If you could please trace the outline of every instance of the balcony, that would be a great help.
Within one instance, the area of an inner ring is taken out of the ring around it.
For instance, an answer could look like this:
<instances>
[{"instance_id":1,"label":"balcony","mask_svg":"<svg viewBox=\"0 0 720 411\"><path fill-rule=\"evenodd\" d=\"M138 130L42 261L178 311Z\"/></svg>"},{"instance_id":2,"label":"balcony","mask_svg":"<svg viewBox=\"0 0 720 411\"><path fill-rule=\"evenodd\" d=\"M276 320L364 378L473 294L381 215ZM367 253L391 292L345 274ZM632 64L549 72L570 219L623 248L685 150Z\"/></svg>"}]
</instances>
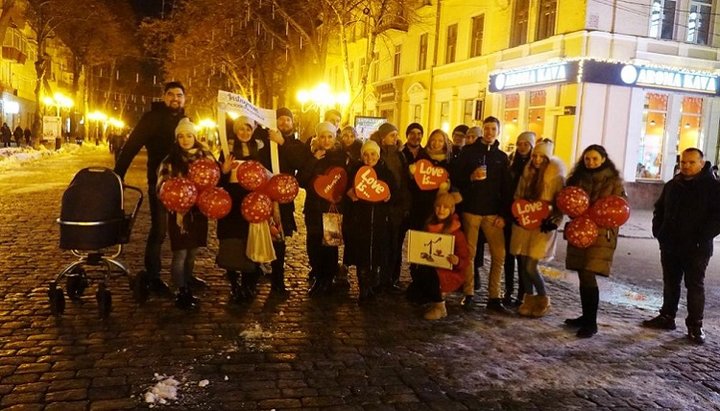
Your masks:
<instances>
[{"instance_id":1,"label":"balcony","mask_svg":"<svg viewBox=\"0 0 720 411\"><path fill-rule=\"evenodd\" d=\"M27 59L27 40L19 30L15 28L8 28L2 46L2 58L16 62L23 65Z\"/></svg>"}]
</instances>

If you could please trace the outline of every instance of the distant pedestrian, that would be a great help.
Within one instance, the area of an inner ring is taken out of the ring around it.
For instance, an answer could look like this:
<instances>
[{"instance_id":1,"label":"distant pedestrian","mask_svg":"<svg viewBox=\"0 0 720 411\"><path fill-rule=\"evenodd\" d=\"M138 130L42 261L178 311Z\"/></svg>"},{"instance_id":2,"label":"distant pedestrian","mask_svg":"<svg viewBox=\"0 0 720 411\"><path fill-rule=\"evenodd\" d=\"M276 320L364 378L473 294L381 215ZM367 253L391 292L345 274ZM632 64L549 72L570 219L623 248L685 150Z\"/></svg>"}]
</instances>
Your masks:
<instances>
[{"instance_id":1,"label":"distant pedestrian","mask_svg":"<svg viewBox=\"0 0 720 411\"><path fill-rule=\"evenodd\" d=\"M30 127L26 127L28 128L25 128L24 133L25 142L27 146L30 146L32 141L32 132Z\"/></svg>"},{"instance_id":2,"label":"distant pedestrian","mask_svg":"<svg viewBox=\"0 0 720 411\"><path fill-rule=\"evenodd\" d=\"M599 302L599 292L596 275L609 276L614 254L617 244L618 228L606 229L600 227L597 238L593 244L586 248L579 248L568 244L566 258L566 268L578 271L580 293L582 309L582 316L564 321L567 326L579 328L576 335L580 338L589 338L597 333L597 313ZM602 146L593 144L586 148L568 177L566 185L580 187L589 195L591 205L600 199L612 195L625 197L625 192L622 179L616 166L608 157L606 149Z\"/></svg>"},{"instance_id":3,"label":"distant pedestrian","mask_svg":"<svg viewBox=\"0 0 720 411\"><path fill-rule=\"evenodd\" d=\"M1 127L0 128L0 132L4 146L5 147L10 147L11 144L12 132L7 123L3 123Z\"/></svg>"},{"instance_id":4,"label":"distant pedestrian","mask_svg":"<svg viewBox=\"0 0 720 411\"><path fill-rule=\"evenodd\" d=\"M15 140L17 148L18 147L20 147L22 143L23 139L23 129L18 125L13 132L13 136Z\"/></svg>"},{"instance_id":5,"label":"distant pedestrian","mask_svg":"<svg viewBox=\"0 0 720 411\"><path fill-rule=\"evenodd\" d=\"M705 334L702 328L705 302L704 281L706 268L713 251L713 240L720 232L720 183L712 175L710 162L705 162L703 152L696 148L688 148L682 152L680 162L680 173L666 183L660 197L655 204L652 225L653 236L658 239L661 253L661 263L663 271L663 303L659 315L642 323L644 327L668 330L676 329L675 319L681 294L681 282L684 280L687 291L687 312L686 323L689 340L700 345L705 342Z\"/></svg>"}]
</instances>

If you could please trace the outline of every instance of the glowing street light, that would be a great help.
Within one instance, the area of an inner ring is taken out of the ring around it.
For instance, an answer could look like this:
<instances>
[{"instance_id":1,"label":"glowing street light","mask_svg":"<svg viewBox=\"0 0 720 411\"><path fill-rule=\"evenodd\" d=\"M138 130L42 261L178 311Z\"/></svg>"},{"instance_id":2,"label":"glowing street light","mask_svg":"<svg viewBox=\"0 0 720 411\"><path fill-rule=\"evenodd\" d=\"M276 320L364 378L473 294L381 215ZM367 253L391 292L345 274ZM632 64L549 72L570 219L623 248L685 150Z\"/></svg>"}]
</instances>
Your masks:
<instances>
[{"instance_id":1,"label":"glowing street light","mask_svg":"<svg viewBox=\"0 0 720 411\"><path fill-rule=\"evenodd\" d=\"M298 90L296 97L298 102L301 104L301 110L305 112L311 109L318 109L321 119L326 109L338 106L345 107L349 102L349 94L345 92L334 93L328 84L323 82L314 87L313 89L309 90L302 89Z\"/></svg>"}]
</instances>

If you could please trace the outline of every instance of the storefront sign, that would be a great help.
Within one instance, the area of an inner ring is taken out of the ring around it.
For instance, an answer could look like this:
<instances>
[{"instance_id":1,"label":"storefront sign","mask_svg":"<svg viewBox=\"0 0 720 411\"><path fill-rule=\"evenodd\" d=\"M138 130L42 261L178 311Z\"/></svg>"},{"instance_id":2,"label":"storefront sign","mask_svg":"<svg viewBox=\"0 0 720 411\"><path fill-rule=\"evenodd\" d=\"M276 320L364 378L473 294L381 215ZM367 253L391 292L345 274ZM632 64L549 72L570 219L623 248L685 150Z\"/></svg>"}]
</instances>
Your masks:
<instances>
[{"instance_id":1,"label":"storefront sign","mask_svg":"<svg viewBox=\"0 0 720 411\"><path fill-rule=\"evenodd\" d=\"M653 88L678 90L686 92L718 95L718 76L712 73L693 72L678 68L664 67L653 67L631 64L585 60L583 66L582 82Z\"/></svg>"},{"instance_id":2,"label":"storefront sign","mask_svg":"<svg viewBox=\"0 0 720 411\"><path fill-rule=\"evenodd\" d=\"M510 70L491 75L489 89L492 92L498 92L511 89L523 88L547 84L558 83L575 82L577 77L578 65L578 61L564 61L534 67Z\"/></svg>"}]
</instances>

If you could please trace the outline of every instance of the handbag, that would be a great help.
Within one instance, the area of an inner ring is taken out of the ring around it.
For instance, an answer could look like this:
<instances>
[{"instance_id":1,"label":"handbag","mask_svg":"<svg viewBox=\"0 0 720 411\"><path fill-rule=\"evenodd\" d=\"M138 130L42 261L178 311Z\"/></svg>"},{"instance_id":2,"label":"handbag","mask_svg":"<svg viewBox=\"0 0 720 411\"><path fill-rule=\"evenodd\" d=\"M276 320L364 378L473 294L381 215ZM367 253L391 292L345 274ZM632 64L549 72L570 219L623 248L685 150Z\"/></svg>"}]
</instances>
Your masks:
<instances>
[{"instance_id":1,"label":"handbag","mask_svg":"<svg viewBox=\"0 0 720 411\"><path fill-rule=\"evenodd\" d=\"M328 212L322 214L323 238L323 245L336 247L343 245L342 225L343 219L343 215L338 212L333 206Z\"/></svg>"}]
</instances>

